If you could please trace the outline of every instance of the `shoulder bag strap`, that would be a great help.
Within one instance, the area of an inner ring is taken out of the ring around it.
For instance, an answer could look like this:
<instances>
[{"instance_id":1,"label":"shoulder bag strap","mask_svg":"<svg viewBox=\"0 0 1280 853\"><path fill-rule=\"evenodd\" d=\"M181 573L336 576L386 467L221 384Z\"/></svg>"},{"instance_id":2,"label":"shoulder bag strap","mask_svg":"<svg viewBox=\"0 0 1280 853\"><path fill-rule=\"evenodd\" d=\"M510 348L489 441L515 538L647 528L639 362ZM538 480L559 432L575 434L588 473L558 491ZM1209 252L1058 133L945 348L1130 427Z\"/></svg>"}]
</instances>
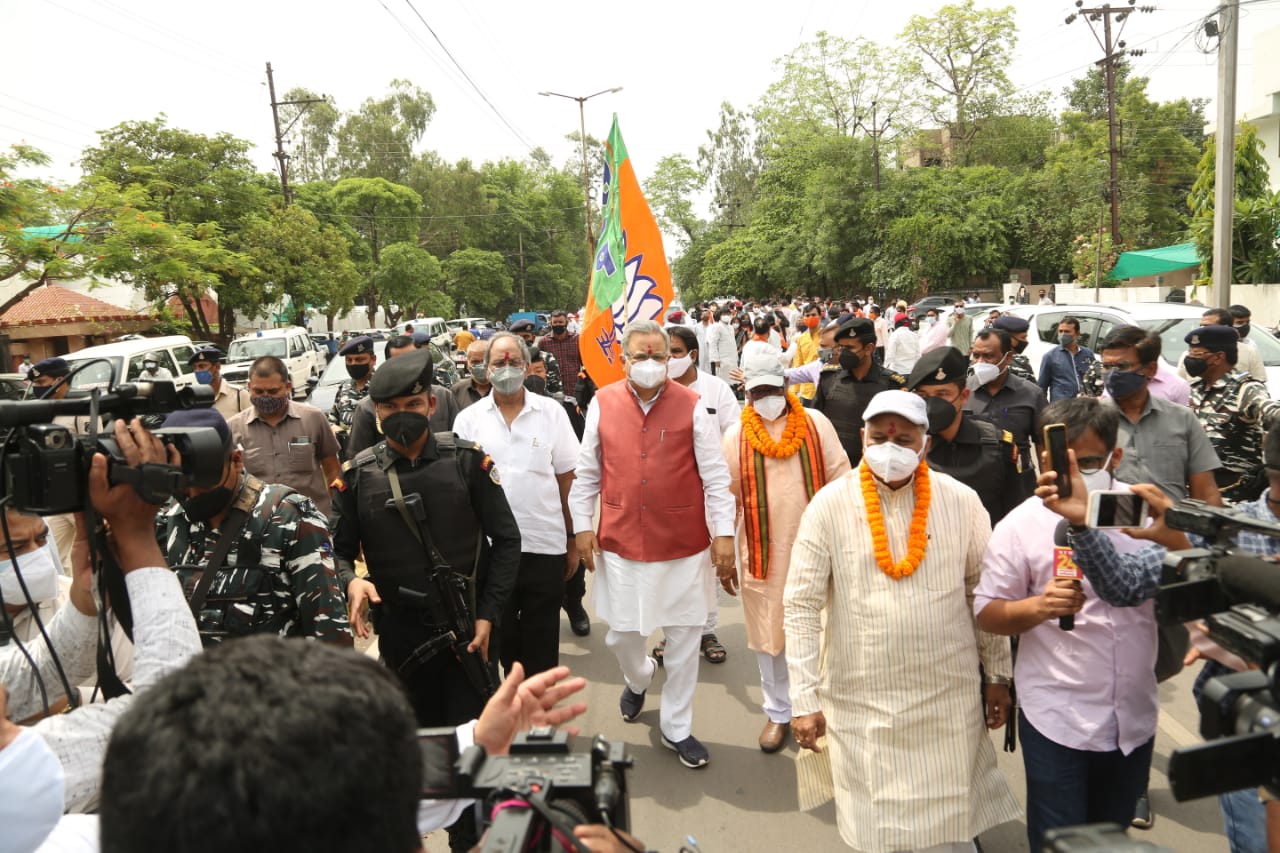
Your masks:
<instances>
[{"instance_id":1,"label":"shoulder bag strap","mask_svg":"<svg viewBox=\"0 0 1280 853\"><path fill-rule=\"evenodd\" d=\"M234 545L248 517L248 512L238 505L230 510L219 529L219 541L189 600L191 610L199 625L199 617L215 575L222 567L231 549Z\"/></svg>"}]
</instances>

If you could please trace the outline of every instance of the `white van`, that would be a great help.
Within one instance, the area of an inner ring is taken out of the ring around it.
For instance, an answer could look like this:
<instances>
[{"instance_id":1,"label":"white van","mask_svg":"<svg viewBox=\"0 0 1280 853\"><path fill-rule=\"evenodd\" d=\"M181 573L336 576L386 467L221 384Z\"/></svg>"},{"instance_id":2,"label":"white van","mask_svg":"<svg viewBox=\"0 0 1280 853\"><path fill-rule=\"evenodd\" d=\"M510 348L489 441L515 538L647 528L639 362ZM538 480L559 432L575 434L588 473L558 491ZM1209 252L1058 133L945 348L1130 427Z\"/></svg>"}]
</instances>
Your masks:
<instances>
[{"instance_id":1,"label":"white van","mask_svg":"<svg viewBox=\"0 0 1280 853\"><path fill-rule=\"evenodd\" d=\"M72 368L89 361L70 381L70 388L75 389L106 387L111 384L136 381L142 372L144 358L149 354L154 354L161 368L169 372L177 386L182 387L195 383L195 378L188 363L194 349L192 342L187 336L166 336L153 338L135 338L87 348L63 356Z\"/></svg>"},{"instance_id":2,"label":"white van","mask_svg":"<svg viewBox=\"0 0 1280 853\"><path fill-rule=\"evenodd\" d=\"M308 379L321 375L325 365L325 360L316 349L306 329L299 327L260 330L254 333L236 338L229 346L221 373L222 379L247 386L249 369L253 361L264 356L275 356L285 363L293 389L294 398L303 399L309 394Z\"/></svg>"},{"instance_id":3,"label":"white van","mask_svg":"<svg viewBox=\"0 0 1280 853\"><path fill-rule=\"evenodd\" d=\"M395 326L396 334L404 334L406 325L412 325L415 332L424 332L430 335L432 342L444 349L446 353L453 350L453 333L449 328L444 318L438 317L424 318L420 317L412 320L402 321Z\"/></svg>"}]
</instances>

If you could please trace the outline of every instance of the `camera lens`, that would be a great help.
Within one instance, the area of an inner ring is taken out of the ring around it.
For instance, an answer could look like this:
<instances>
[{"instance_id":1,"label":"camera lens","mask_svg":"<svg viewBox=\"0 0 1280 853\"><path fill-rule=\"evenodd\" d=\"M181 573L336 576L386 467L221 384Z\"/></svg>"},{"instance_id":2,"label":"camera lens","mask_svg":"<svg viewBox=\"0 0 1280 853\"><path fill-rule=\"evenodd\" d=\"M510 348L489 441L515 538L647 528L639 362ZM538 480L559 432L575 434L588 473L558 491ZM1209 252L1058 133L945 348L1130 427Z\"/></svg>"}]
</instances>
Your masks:
<instances>
[{"instance_id":1,"label":"camera lens","mask_svg":"<svg viewBox=\"0 0 1280 853\"><path fill-rule=\"evenodd\" d=\"M67 443L70 433L62 430L56 430L45 434L45 446L49 449L62 449L67 446Z\"/></svg>"}]
</instances>

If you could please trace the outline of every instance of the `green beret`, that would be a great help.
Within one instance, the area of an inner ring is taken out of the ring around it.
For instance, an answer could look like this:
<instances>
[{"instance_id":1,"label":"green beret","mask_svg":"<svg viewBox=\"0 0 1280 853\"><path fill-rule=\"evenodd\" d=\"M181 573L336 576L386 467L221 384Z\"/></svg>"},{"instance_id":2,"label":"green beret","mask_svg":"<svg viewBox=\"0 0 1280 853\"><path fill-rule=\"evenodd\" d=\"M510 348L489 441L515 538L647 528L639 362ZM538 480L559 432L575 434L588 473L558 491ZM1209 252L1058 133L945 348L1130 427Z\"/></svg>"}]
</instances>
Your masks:
<instances>
[{"instance_id":1,"label":"green beret","mask_svg":"<svg viewBox=\"0 0 1280 853\"><path fill-rule=\"evenodd\" d=\"M853 318L841 325L835 333L835 340L838 341L846 337L852 337L862 342L873 342L876 337L875 327L872 321L865 318Z\"/></svg>"},{"instance_id":2,"label":"green beret","mask_svg":"<svg viewBox=\"0 0 1280 853\"><path fill-rule=\"evenodd\" d=\"M907 380L907 388L911 390L924 385L963 384L966 380L970 361L955 347L946 346L933 349L920 357L913 368Z\"/></svg>"}]
</instances>

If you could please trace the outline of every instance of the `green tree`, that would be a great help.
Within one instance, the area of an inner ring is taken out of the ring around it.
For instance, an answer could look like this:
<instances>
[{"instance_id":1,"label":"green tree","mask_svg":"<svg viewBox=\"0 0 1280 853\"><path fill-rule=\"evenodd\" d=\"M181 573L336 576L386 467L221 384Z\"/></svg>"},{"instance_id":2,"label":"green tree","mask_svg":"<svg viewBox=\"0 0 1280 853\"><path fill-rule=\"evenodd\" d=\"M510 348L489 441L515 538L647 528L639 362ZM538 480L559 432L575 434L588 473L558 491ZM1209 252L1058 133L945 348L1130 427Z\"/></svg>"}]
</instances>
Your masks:
<instances>
[{"instance_id":1,"label":"green tree","mask_svg":"<svg viewBox=\"0 0 1280 853\"><path fill-rule=\"evenodd\" d=\"M451 296L458 311L466 311L484 316L493 316L500 301L512 296L512 278L502 253L472 248L466 248L451 253L443 263L446 291Z\"/></svg>"},{"instance_id":2,"label":"green tree","mask_svg":"<svg viewBox=\"0 0 1280 853\"><path fill-rule=\"evenodd\" d=\"M920 80L925 88L921 95L922 106L930 118L950 131L954 162L964 166L970 163L968 148L984 117L1001 112L1001 102L1011 94L1013 87L1007 76L1017 38L1014 6L995 9L977 9L973 0L964 0L960 3L941 7L933 17L913 15L900 36L906 50L906 72L910 77Z\"/></svg>"},{"instance_id":3,"label":"green tree","mask_svg":"<svg viewBox=\"0 0 1280 853\"><path fill-rule=\"evenodd\" d=\"M290 154L289 169L292 182L332 181L338 178L336 156L336 133L343 116L331 98L300 87L287 91L282 100L286 102L317 101L313 103L286 103L280 107L280 122L285 131L287 149Z\"/></svg>"},{"instance_id":4,"label":"green tree","mask_svg":"<svg viewBox=\"0 0 1280 853\"><path fill-rule=\"evenodd\" d=\"M416 234L423 200L412 188L378 178L351 177L341 180L331 189L333 208L345 218L362 243L361 259L358 263L365 282L363 299L368 311L369 322L376 324L377 311L382 301L373 277L381 263L381 252L389 244L412 240Z\"/></svg>"},{"instance_id":5,"label":"green tree","mask_svg":"<svg viewBox=\"0 0 1280 853\"><path fill-rule=\"evenodd\" d=\"M387 245L382 252L380 262L373 276L375 287L388 305L388 318L392 324L404 317L414 318L425 310L428 316L448 316L452 308L451 302L440 289L442 278L442 266L435 256L411 243L404 242Z\"/></svg>"},{"instance_id":6,"label":"green tree","mask_svg":"<svg viewBox=\"0 0 1280 853\"><path fill-rule=\"evenodd\" d=\"M661 228L667 233L676 235L686 245L693 240L703 223L693 210L693 199L705 185L703 175L685 155L676 154L662 157L656 165L653 173L643 185L645 196Z\"/></svg>"},{"instance_id":7,"label":"green tree","mask_svg":"<svg viewBox=\"0 0 1280 853\"><path fill-rule=\"evenodd\" d=\"M707 131L708 142L700 146L698 152L698 164L712 193L712 203L719 213L717 219L731 225L739 225L749 219L756 192L756 183L762 167L762 154L753 117L749 113L740 111L726 101L721 104L718 128Z\"/></svg>"},{"instance_id":8,"label":"green tree","mask_svg":"<svg viewBox=\"0 0 1280 853\"><path fill-rule=\"evenodd\" d=\"M331 324L336 314L348 312L353 305L353 299L361 283L361 277L350 255L350 244L337 228L323 224L308 210L298 205L276 207L269 216L255 220L244 233L243 248L259 270L268 304L287 297L296 312L295 323L303 326L306 307L314 307L325 313Z\"/></svg>"},{"instance_id":9,"label":"green tree","mask_svg":"<svg viewBox=\"0 0 1280 853\"><path fill-rule=\"evenodd\" d=\"M1277 234L1280 230L1280 195L1272 194L1269 188L1269 171L1255 125L1243 123L1235 139L1235 172L1232 251L1232 271L1236 281L1247 283L1267 283L1276 281L1280 275L1280 247L1277 242ZM1214 237L1214 201L1216 162L1216 139L1210 138L1198 166L1198 175L1186 201L1193 215L1189 229L1201 261L1201 276L1203 281L1212 281Z\"/></svg>"}]
</instances>

